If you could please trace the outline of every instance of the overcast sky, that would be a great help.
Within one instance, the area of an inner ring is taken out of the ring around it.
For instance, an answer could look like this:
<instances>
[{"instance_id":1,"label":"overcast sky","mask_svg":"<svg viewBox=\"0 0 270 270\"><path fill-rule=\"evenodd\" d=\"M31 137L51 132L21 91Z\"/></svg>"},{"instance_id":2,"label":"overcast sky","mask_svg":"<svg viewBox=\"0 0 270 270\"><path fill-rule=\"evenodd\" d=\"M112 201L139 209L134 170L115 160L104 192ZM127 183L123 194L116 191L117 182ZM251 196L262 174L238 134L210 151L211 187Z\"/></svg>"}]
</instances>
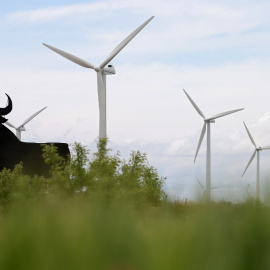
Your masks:
<instances>
[{"instance_id":1,"label":"overcast sky","mask_svg":"<svg viewBox=\"0 0 270 270\"><path fill-rule=\"evenodd\" d=\"M68 0L24 1L15 0L1 3L0 18L0 58L0 106L6 106L5 92L13 99L14 109L7 118L15 125L19 124L32 114L45 106L49 107L26 126L27 131L22 134L22 141L50 142L55 141L71 143L77 141L94 151L94 142L98 135L98 106L96 72L83 68L65 59L43 46L44 42L78 56L94 64L100 64L123 39L151 16L156 16L112 61L117 75L107 77L107 128L110 145L114 151L120 150L125 158L131 149L147 152L151 166L155 166L162 175L167 177L166 189L171 196L183 199L194 198L196 193L201 191L196 178L205 184L206 141L204 140L195 165L193 161L203 122L201 116L196 112L182 90L186 90L207 117L224 111L241 108L245 110L216 120L212 127L212 186L219 186L213 193L215 198L242 199L248 186L251 193L255 191L256 164L255 159L242 179L243 171L254 150L243 125L244 120L257 144L263 146L270 144L270 2L259 0L219 0L166 0L120 0L80 1ZM270 151L261 153L261 166L262 186L267 186L270 181L269 175Z\"/></svg>"}]
</instances>

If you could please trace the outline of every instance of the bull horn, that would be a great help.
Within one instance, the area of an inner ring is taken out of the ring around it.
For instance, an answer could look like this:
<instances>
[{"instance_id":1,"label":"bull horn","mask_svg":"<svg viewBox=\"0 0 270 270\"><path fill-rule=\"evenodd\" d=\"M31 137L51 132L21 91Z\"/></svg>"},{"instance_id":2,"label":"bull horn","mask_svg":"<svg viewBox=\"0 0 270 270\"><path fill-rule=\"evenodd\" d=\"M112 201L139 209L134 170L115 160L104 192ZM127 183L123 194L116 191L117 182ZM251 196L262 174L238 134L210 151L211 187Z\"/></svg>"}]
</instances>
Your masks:
<instances>
[{"instance_id":1,"label":"bull horn","mask_svg":"<svg viewBox=\"0 0 270 270\"><path fill-rule=\"evenodd\" d=\"M6 95L8 98L8 105L4 108L0 108L0 115L5 115L9 114L12 110L12 101L10 97L6 94Z\"/></svg>"},{"instance_id":2,"label":"bull horn","mask_svg":"<svg viewBox=\"0 0 270 270\"><path fill-rule=\"evenodd\" d=\"M2 115L6 115L10 113L12 110L12 101L10 97L6 94L6 95L8 98L8 105L4 108L0 108L0 123L4 123L8 120L6 119L3 117L2 116Z\"/></svg>"}]
</instances>

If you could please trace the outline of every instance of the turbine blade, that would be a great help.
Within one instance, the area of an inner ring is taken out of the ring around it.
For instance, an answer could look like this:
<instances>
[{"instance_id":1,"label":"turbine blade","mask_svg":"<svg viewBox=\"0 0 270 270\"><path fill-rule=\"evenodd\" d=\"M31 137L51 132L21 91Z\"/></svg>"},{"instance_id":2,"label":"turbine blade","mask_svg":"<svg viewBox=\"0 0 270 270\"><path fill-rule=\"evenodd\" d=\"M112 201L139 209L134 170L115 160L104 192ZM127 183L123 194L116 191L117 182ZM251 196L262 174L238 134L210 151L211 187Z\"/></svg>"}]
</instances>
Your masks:
<instances>
[{"instance_id":1,"label":"turbine blade","mask_svg":"<svg viewBox=\"0 0 270 270\"><path fill-rule=\"evenodd\" d=\"M253 160L255 156L256 152L256 150L255 150L250 159L242 175L243 178L243 176L251 163Z\"/></svg>"},{"instance_id":2,"label":"turbine blade","mask_svg":"<svg viewBox=\"0 0 270 270\"><path fill-rule=\"evenodd\" d=\"M202 188L204 190L206 189L204 187L198 179L197 178L197 180L199 184Z\"/></svg>"},{"instance_id":3,"label":"turbine blade","mask_svg":"<svg viewBox=\"0 0 270 270\"><path fill-rule=\"evenodd\" d=\"M6 122L5 123L5 124L15 129L17 128L13 125L13 124L8 121Z\"/></svg>"},{"instance_id":4,"label":"turbine blade","mask_svg":"<svg viewBox=\"0 0 270 270\"><path fill-rule=\"evenodd\" d=\"M251 141L254 146L257 147L255 142L253 138L246 125L245 122L243 122L246 130Z\"/></svg>"},{"instance_id":5,"label":"turbine blade","mask_svg":"<svg viewBox=\"0 0 270 270\"><path fill-rule=\"evenodd\" d=\"M83 67L88 68L94 69L95 66L92 64L78 57L66 52L49 45L45 43L43 43L43 45L52 50L60 55L73 62Z\"/></svg>"},{"instance_id":6,"label":"turbine blade","mask_svg":"<svg viewBox=\"0 0 270 270\"><path fill-rule=\"evenodd\" d=\"M100 65L100 68L103 69L118 53L134 38L149 22L155 17L153 16L146 21L129 35L129 36L122 41L110 54Z\"/></svg>"},{"instance_id":7,"label":"turbine blade","mask_svg":"<svg viewBox=\"0 0 270 270\"><path fill-rule=\"evenodd\" d=\"M24 121L21 125L18 126L18 129L22 127L26 124L36 116L40 113L47 108L47 106L43 108L42 109L35 113Z\"/></svg>"},{"instance_id":8,"label":"turbine blade","mask_svg":"<svg viewBox=\"0 0 270 270\"><path fill-rule=\"evenodd\" d=\"M238 109L225 112L215 115L209 118L205 119L207 121L216 119L230 114L243 110L245 108L240 108L242 109Z\"/></svg>"},{"instance_id":9,"label":"turbine blade","mask_svg":"<svg viewBox=\"0 0 270 270\"><path fill-rule=\"evenodd\" d=\"M196 158L198 153L203 139L206 131L206 122L205 122L202 129L200 137L197 148L194 160L194 164L196 160Z\"/></svg>"},{"instance_id":10,"label":"turbine blade","mask_svg":"<svg viewBox=\"0 0 270 270\"><path fill-rule=\"evenodd\" d=\"M183 90L190 101L198 113L204 118L205 118L204 114L202 112L199 108L187 93L184 89Z\"/></svg>"}]
</instances>

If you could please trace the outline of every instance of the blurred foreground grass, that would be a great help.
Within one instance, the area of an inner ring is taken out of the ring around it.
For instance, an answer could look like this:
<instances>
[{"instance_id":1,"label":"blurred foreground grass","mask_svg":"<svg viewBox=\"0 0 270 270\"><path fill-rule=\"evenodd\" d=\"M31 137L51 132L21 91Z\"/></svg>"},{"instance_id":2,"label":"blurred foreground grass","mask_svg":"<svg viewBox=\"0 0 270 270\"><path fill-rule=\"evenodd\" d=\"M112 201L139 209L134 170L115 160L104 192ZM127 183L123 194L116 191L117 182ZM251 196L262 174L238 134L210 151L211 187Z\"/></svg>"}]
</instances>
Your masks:
<instances>
[{"instance_id":1,"label":"blurred foreground grass","mask_svg":"<svg viewBox=\"0 0 270 270\"><path fill-rule=\"evenodd\" d=\"M49 178L35 176L31 177L23 174L23 168L20 164L13 171L5 170L0 171L0 270L12 269L39 270L68 269L120 270L168 270L172 269L195 270L257 270L270 269L270 209L251 200L241 204L235 204L220 202L206 204L200 203L169 202L162 188L165 178L159 176L156 170L149 165L145 154L133 151L128 161L122 161L118 155L111 155L105 141L99 141L98 152L93 154L92 160L87 160L87 150L79 144L74 144L74 153L68 163L63 162L54 148L46 147L44 151L45 160L51 167Z\"/></svg>"},{"instance_id":2,"label":"blurred foreground grass","mask_svg":"<svg viewBox=\"0 0 270 270\"><path fill-rule=\"evenodd\" d=\"M129 200L113 202L101 198L95 201L84 199L69 199L55 200L51 198L33 205L29 200L13 205L7 213L1 215L0 224L0 269L99 269L149 269L186 269L229 270L270 269L270 214L269 209L257 204L249 203L238 205L226 203L212 203L207 205L188 203L164 203L159 206L138 205Z\"/></svg>"}]
</instances>

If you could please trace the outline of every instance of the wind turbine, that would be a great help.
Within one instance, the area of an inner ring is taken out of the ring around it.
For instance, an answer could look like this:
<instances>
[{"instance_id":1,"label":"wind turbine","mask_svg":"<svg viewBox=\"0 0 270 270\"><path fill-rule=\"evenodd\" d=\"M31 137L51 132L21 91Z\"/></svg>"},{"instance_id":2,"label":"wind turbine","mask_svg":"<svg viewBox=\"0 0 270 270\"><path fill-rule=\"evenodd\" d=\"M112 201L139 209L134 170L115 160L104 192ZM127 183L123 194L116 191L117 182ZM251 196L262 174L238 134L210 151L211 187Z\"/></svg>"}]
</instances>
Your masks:
<instances>
[{"instance_id":1,"label":"wind turbine","mask_svg":"<svg viewBox=\"0 0 270 270\"><path fill-rule=\"evenodd\" d=\"M256 185L256 196L257 200L260 200L260 151L265 150L270 150L270 146L261 147L257 147L257 146L247 127L245 123L243 121L246 130L251 141L255 148L255 150L250 159L242 175L242 178L251 163L253 160L257 152L257 168Z\"/></svg>"},{"instance_id":2,"label":"wind turbine","mask_svg":"<svg viewBox=\"0 0 270 270\"><path fill-rule=\"evenodd\" d=\"M135 30L116 47L109 55L101 64L97 66L78 57L66 52L44 43L42 44L45 46L64 57L73 62L83 67L92 69L96 71L97 73L98 98L99 102L99 138L106 138L107 134L106 129L106 75L113 75L116 73L113 65L109 64L109 63L129 42L155 17L152 16L140 26Z\"/></svg>"},{"instance_id":3,"label":"wind turbine","mask_svg":"<svg viewBox=\"0 0 270 270\"><path fill-rule=\"evenodd\" d=\"M21 140L21 131L26 131L25 126L29 121L30 121L36 116L40 113L47 108L47 106L43 108L35 113L24 121L23 123L18 126L17 127L13 125L13 124L8 121L4 124L6 124L11 127L15 129L16 131L16 135L19 140Z\"/></svg>"},{"instance_id":4,"label":"wind turbine","mask_svg":"<svg viewBox=\"0 0 270 270\"><path fill-rule=\"evenodd\" d=\"M211 117L206 117L195 103L187 93L183 88L183 90L197 112L201 115L204 120L204 124L202 129L197 148L194 160L194 164L198 153L203 139L206 131L206 126L207 128L207 141L206 162L206 200L211 200L211 157L210 132L210 125L211 123L215 123L215 119L234 113L238 111L243 110L243 108L229 111L217 114Z\"/></svg>"},{"instance_id":5,"label":"wind turbine","mask_svg":"<svg viewBox=\"0 0 270 270\"><path fill-rule=\"evenodd\" d=\"M207 190L198 179L197 180L199 184L203 190L204 191L203 194L203 199L205 197L206 191ZM213 187L209 189L215 189L219 187Z\"/></svg>"}]
</instances>

